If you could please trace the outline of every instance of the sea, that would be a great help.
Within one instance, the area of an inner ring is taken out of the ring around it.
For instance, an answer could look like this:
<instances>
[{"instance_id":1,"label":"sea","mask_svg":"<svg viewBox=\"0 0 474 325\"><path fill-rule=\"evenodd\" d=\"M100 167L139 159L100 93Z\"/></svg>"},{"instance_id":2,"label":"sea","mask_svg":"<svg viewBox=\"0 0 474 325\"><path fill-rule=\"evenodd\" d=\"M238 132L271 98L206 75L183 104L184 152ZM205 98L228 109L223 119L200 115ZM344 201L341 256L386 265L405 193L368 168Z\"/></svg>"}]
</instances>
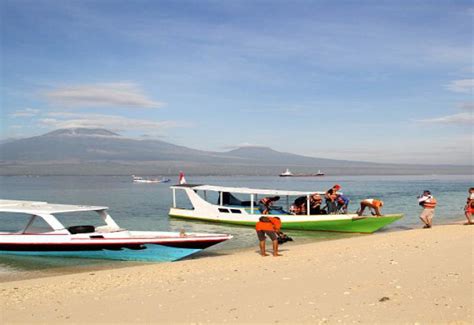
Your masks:
<instances>
[{"instance_id":1,"label":"sea","mask_svg":"<svg viewBox=\"0 0 474 325\"><path fill-rule=\"evenodd\" d=\"M258 243L253 228L174 219L168 218L168 212L172 202L172 193L169 186L177 182L177 176L169 183L133 183L131 176L0 176L0 199L44 201L52 203L107 206L111 215L122 228L137 230L153 230L222 233L229 233L233 235L233 239L210 248L199 253L191 258L211 258L216 255L231 254L236 250L254 247L257 253ZM311 191L324 191L336 184L342 185L342 192L350 198L349 212L355 212L361 200L365 198L377 198L383 200L385 204L382 210L383 214L404 213L404 218L390 225L373 235L382 236L389 231L404 231L422 226L418 217L421 211L416 198L425 190L430 190L438 201L434 225L461 223L465 222L463 209L468 195L468 188L474 186L474 175L344 176L303 177L284 178L276 176L194 176L186 175L188 183L254 188ZM87 259L0 255L0 282L104 269L125 267L144 263ZM287 233L295 239L293 243L285 244L287 250L298 249L294 244L368 235L324 232L294 231ZM8 231L19 230L26 222L26 216L16 217L0 213L0 231ZM69 219L64 223L76 221Z\"/></svg>"}]
</instances>

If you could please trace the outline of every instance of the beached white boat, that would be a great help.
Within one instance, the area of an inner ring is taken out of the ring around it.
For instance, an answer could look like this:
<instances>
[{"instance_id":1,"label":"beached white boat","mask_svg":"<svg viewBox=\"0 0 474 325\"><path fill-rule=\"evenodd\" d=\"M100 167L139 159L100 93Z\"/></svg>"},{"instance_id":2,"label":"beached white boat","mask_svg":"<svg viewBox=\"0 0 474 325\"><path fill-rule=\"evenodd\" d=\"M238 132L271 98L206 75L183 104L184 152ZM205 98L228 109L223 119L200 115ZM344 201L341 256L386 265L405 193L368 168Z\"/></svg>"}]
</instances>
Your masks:
<instances>
[{"instance_id":1,"label":"beached white boat","mask_svg":"<svg viewBox=\"0 0 474 325\"><path fill-rule=\"evenodd\" d=\"M132 174L132 179L134 183L166 183L170 182L170 179L168 178L152 178L154 179L145 178L133 175Z\"/></svg>"},{"instance_id":2,"label":"beached white boat","mask_svg":"<svg viewBox=\"0 0 474 325\"><path fill-rule=\"evenodd\" d=\"M44 202L9 200L0 200L0 215L19 219L21 215L30 217L22 230L15 232L0 232L0 254L97 258L124 260L149 261L171 261L179 259L231 238L231 235L223 234L215 234L153 231L131 231L120 228L108 213L108 207L75 205L51 204ZM77 218L74 213L94 212L102 226L82 225L65 227L54 214L64 214L64 218ZM47 227L38 228L34 222L41 218Z\"/></svg>"},{"instance_id":3,"label":"beached white boat","mask_svg":"<svg viewBox=\"0 0 474 325\"><path fill-rule=\"evenodd\" d=\"M387 215L380 217L361 217L356 214L339 214L313 215L307 214L299 215L289 213L290 203L290 197L306 197L308 207L309 205L310 195L316 193L323 195L325 192L311 192L245 188L184 184L171 186L173 197L173 204L169 212L170 217L250 226L254 226L262 215L258 205L258 200L264 197L273 196L281 196L280 202L286 206L269 210L270 214L280 217L282 224L282 229L307 230L371 233L401 218L402 214ZM190 206L177 206L177 191L183 191L188 199ZM244 195L249 199L246 201L241 200L232 194Z\"/></svg>"}]
</instances>

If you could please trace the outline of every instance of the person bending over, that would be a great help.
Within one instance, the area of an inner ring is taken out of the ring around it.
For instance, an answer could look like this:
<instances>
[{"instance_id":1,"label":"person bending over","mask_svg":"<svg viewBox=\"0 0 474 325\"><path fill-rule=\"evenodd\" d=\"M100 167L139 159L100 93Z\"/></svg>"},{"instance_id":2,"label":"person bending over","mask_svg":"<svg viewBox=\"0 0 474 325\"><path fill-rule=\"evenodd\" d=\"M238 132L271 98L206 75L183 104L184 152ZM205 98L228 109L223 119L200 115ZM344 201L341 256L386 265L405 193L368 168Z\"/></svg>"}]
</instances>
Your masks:
<instances>
[{"instance_id":1,"label":"person bending over","mask_svg":"<svg viewBox=\"0 0 474 325\"><path fill-rule=\"evenodd\" d=\"M358 215L361 216L363 215L365 209L368 208L370 209L372 215L379 216L377 217L382 216L381 209L384 205L383 201L375 199L365 199L360 202L360 208L357 212Z\"/></svg>"},{"instance_id":2,"label":"person bending over","mask_svg":"<svg viewBox=\"0 0 474 325\"><path fill-rule=\"evenodd\" d=\"M262 216L256 224L256 227L255 227L259 243L260 252L261 256L267 256L265 243L267 235L271 239L273 248L273 256L282 256L278 252L278 237L277 232L274 225L270 219L270 218Z\"/></svg>"},{"instance_id":3,"label":"person bending over","mask_svg":"<svg viewBox=\"0 0 474 325\"><path fill-rule=\"evenodd\" d=\"M270 209L274 202L278 201L280 198L279 196L276 196L272 197L265 197L263 198L259 201L260 205L260 209L262 212L262 214L269 214Z\"/></svg>"}]
</instances>

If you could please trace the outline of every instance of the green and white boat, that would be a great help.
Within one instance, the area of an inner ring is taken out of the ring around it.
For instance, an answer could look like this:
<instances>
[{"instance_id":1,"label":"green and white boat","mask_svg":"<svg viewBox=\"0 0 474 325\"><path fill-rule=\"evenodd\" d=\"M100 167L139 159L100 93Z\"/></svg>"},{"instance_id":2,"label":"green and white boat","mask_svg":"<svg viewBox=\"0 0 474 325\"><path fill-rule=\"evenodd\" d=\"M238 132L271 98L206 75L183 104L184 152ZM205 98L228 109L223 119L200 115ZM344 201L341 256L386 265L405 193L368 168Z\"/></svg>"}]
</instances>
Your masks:
<instances>
[{"instance_id":1,"label":"green and white boat","mask_svg":"<svg viewBox=\"0 0 474 325\"><path fill-rule=\"evenodd\" d=\"M309 214L299 215L289 213L290 207L290 198L305 196L307 200L307 206L309 206L310 196L316 193L324 195L324 192L310 192L264 189L241 188L206 185L181 184L170 187L173 194L173 204L169 212L170 217L247 226L254 226L262 215L258 205L259 198L271 196L280 196L280 202L286 203L286 208L280 207L270 210L270 215L279 217L282 222L282 230L334 231L339 232L372 233L387 225L392 223L403 217L403 214L394 214L377 217L369 216L359 216L355 214L329 214L313 215ZM184 192L188 202L178 201L177 192ZM250 200L244 201L235 196L246 196Z\"/></svg>"}]
</instances>

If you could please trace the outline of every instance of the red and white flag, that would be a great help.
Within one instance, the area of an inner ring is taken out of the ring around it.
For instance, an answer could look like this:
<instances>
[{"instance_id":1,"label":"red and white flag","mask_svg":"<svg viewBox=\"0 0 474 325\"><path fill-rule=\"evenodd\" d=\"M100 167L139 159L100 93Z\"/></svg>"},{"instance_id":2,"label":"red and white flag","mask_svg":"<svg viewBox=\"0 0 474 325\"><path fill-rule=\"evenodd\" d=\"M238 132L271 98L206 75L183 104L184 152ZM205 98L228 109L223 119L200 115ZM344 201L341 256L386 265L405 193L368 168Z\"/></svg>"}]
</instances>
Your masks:
<instances>
[{"instance_id":1,"label":"red and white flag","mask_svg":"<svg viewBox=\"0 0 474 325\"><path fill-rule=\"evenodd\" d=\"M185 184L187 183L185 177L184 172L180 171L179 176L179 184Z\"/></svg>"}]
</instances>

